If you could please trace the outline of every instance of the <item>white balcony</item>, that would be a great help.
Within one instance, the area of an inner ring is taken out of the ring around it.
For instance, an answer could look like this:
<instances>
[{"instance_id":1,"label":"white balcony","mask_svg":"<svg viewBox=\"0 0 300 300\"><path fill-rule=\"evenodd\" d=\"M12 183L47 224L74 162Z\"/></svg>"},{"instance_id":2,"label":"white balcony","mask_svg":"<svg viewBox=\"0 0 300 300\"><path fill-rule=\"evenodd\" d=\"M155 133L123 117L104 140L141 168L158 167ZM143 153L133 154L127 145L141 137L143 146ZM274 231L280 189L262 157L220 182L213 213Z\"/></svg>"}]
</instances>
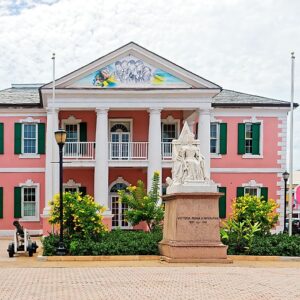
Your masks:
<instances>
[{"instance_id":1,"label":"white balcony","mask_svg":"<svg viewBox=\"0 0 300 300\"><path fill-rule=\"evenodd\" d=\"M109 160L113 161L118 160L144 161L148 159L148 142L109 142L108 148L109 152ZM95 142L67 142L64 147L64 159L75 160L88 160L95 161ZM162 160L166 161L170 161L172 158L172 143L168 142L169 143L164 142L161 144L162 154Z\"/></svg>"},{"instance_id":2,"label":"white balcony","mask_svg":"<svg viewBox=\"0 0 300 300\"><path fill-rule=\"evenodd\" d=\"M148 158L148 142L109 142L109 160L147 160Z\"/></svg>"},{"instance_id":3,"label":"white balcony","mask_svg":"<svg viewBox=\"0 0 300 300\"><path fill-rule=\"evenodd\" d=\"M65 159L78 160L95 160L95 142L67 142L64 147L64 152L63 154Z\"/></svg>"}]
</instances>

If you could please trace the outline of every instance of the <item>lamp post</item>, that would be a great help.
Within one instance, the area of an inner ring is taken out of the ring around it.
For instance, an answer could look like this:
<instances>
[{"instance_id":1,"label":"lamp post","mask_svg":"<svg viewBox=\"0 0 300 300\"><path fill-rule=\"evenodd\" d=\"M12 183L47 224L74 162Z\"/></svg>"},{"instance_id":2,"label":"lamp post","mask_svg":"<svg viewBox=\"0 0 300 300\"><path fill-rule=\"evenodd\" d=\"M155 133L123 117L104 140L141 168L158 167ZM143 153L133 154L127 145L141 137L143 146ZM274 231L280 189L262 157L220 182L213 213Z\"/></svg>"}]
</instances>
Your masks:
<instances>
[{"instance_id":1,"label":"lamp post","mask_svg":"<svg viewBox=\"0 0 300 300\"><path fill-rule=\"evenodd\" d=\"M287 189L287 183L289 176L289 174L286 170L282 175L284 182L284 230L282 231L287 232L286 221L286 205Z\"/></svg>"},{"instance_id":2,"label":"lamp post","mask_svg":"<svg viewBox=\"0 0 300 300\"><path fill-rule=\"evenodd\" d=\"M60 172L59 181L59 185L60 205L60 232L59 245L57 249L57 255L61 256L66 254L66 249L63 240L63 148L66 141L66 138L67 134L65 130L60 129L57 131L55 131L55 138L57 143L59 147L59 174Z\"/></svg>"}]
</instances>

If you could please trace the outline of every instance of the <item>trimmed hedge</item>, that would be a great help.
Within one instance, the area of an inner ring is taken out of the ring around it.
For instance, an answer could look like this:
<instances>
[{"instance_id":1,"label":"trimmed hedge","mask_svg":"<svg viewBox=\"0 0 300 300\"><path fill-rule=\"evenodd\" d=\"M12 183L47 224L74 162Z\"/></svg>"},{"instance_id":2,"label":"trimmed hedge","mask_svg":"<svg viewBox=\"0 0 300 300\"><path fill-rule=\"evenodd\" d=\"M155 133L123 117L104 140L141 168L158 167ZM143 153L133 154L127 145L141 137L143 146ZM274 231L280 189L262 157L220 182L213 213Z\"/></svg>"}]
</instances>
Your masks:
<instances>
[{"instance_id":1,"label":"trimmed hedge","mask_svg":"<svg viewBox=\"0 0 300 300\"><path fill-rule=\"evenodd\" d=\"M65 244L68 250L69 255L77 256L86 255L159 255L158 242L162 240L162 234L161 230L150 233L149 232L137 231L113 230L113 231L106 233L97 241L90 239L81 239L74 237L71 242L68 237L64 237ZM48 256L56 255L56 250L59 240L59 235L50 235L42 240L44 249L43 255Z\"/></svg>"},{"instance_id":2,"label":"trimmed hedge","mask_svg":"<svg viewBox=\"0 0 300 300\"><path fill-rule=\"evenodd\" d=\"M248 255L269 256L300 256L300 235L294 235L290 237L287 233L280 233L278 234L269 234L261 236L258 235L254 237L253 242L249 250ZM244 255L244 252L239 252L235 251L235 245L228 244L228 254L237 255Z\"/></svg>"}]
</instances>

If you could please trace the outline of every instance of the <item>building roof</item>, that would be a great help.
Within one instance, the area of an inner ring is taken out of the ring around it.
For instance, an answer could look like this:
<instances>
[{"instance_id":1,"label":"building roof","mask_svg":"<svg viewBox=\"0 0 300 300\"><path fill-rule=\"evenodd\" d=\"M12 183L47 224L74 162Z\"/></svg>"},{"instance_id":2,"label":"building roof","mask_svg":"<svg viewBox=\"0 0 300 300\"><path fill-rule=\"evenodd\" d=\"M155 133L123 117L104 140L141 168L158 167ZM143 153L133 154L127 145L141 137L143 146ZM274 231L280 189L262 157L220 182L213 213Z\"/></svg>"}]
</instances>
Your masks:
<instances>
[{"instance_id":1,"label":"building roof","mask_svg":"<svg viewBox=\"0 0 300 300\"><path fill-rule=\"evenodd\" d=\"M265 106L282 107L290 107L290 102L260 96L244 93L238 92L236 91L223 89L221 92L214 97L212 106L217 107L235 107L247 106L249 107L258 106L267 107ZM296 102L294 105L296 108L298 105Z\"/></svg>"},{"instance_id":2,"label":"building roof","mask_svg":"<svg viewBox=\"0 0 300 300\"><path fill-rule=\"evenodd\" d=\"M290 107L290 102L270 98L229 90L223 89L220 93L213 98L212 107L253 107L257 106L266 107ZM12 84L11 88L0 90L0 106L6 106L4 107L15 106L41 106L41 101L39 92L39 88L44 84ZM296 107L299 105L295 102L294 106Z\"/></svg>"},{"instance_id":3,"label":"building roof","mask_svg":"<svg viewBox=\"0 0 300 300\"><path fill-rule=\"evenodd\" d=\"M1 90L0 91L0 106L7 106L5 107L14 106L40 106L41 101L40 103L39 87L43 85L41 84L12 84L12 87L7 89Z\"/></svg>"}]
</instances>

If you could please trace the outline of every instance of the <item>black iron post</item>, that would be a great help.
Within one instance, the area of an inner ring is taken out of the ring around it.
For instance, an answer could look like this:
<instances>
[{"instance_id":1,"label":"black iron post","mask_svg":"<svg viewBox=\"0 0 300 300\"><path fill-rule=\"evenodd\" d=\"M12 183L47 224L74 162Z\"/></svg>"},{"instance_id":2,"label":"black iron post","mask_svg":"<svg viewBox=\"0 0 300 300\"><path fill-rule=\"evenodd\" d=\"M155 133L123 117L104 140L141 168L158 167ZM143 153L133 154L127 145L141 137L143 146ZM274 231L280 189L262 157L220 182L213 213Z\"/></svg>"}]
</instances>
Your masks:
<instances>
[{"instance_id":1,"label":"black iron post","mask_svg":"<svg viewBox=\"0 0 300 300\"><path fill-rule=\"evenodd\" d=\"M62 139L57 141L59 148L59 187L60 207L59 209L60 213L59 219L60 223L60 228L59 245L57 249L57 255L61 256L66 255L67 250L64 244L63 237L63 187L63 149L65 141ZM60 130L55 133L58 134L66 133L61 130Z\"/></svg>"},{"instance_id":2,"label":"black iron post","mask_svg":"<svg viewBox=\"0 0 300 300\"><path fill-rule=\"evenodd\" d=\"M285 171L282 175L284 180L284 228L283 232L288 232L288 230L286 224L286 209L287 187L287 182L289 177L289 173Z\"/></svg>"}]
</instances>

